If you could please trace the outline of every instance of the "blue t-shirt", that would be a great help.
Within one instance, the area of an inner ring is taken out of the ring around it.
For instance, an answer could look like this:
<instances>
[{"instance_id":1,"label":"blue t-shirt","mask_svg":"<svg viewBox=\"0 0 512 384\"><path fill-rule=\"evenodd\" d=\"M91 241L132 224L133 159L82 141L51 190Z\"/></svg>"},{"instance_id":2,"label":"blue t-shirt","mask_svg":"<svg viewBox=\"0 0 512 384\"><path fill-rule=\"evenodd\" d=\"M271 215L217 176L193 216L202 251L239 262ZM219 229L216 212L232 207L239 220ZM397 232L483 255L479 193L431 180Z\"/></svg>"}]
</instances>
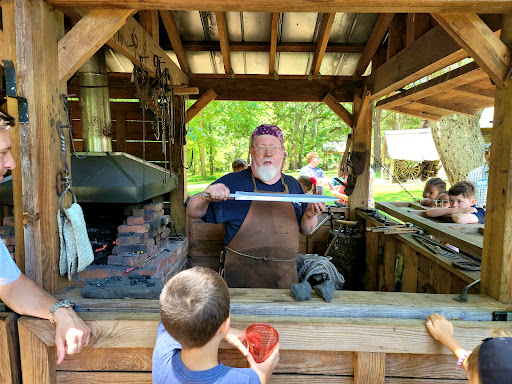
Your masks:
<instances>
[{"instance_id":1,"label":"blue t-shirt","mask_svg":"<svg viewBox=\"0 0 512 384\"><path fill-rule=\"evenodd\" d=\"M0 238L0 285L5 285L9 284L13 282L19 278L21 274L21 272L15 263L10 254L7 248Z\"/></svg>"},{"instance_id":2,"label":"blue t-shirt","mask_svg":"<svg viewBox=\"0 0 512 384\"><path fill-rule=\"evenodd\" d=\"M183 363L181 359L181 345L169 335L160 321L158 329L157 337L152 360L152 374L153 384L193 384L197 383L214 384L260 384L261 382L256 372L250 368L231 368L219 363L216 367L203 371L190 371Z\"/></svg>"},{"instance_id":3,"label":"blue t-shirt","mask_svg":"<svg viewBox=\"0 0 512 384\"><path fill-rule=\"evenodd\" d=\"M227 246L240 228L251 206L251 201L233 200L227 200L220 202L211 202L205 215L202 220L209 223L225 223L225 236L224 241ZM252 170L249 168L243 171L227 174L213 183L223 183L228 187L231 193L238 191L248 192L252 192L254 189L252 178ZM269 185L264 183L256 178L256 186L259 191L279 192L283 192L283 186L280 178L275 184ZM283 175L285 182L288 186L290 194L304 194L299 182L294 178L287 175ZM300 222L308 203L292 203L296 214L298 226L298 230L300 230ZM286 205L291 203L282 203Z\"/></svg>"},{"instance_id":4,"label":"blue t-shirt","mask_svg":"<svg viewBox=\"0 0 512 384\"><path fill-rule=\"evenodd\" d=\"M477 209L477 211L476 213L472 213L478 218L478 223L483 224L484 224L485 218L485 211L484 209L480 207L476 207L474 204L472 207Z\"/></svg>"}]
</instances>

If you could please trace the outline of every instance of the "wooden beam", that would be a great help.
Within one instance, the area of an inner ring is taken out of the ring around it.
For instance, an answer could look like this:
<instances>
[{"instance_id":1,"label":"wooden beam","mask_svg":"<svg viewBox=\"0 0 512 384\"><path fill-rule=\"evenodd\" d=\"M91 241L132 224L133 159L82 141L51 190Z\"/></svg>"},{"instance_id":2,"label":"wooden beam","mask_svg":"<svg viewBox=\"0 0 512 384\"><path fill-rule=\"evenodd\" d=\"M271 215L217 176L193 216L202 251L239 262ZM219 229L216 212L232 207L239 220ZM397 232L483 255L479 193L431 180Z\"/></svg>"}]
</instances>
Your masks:
<instances>
[{"instance_id":1,"label":"wooden beam","mask_svg":"<svg viewBox=\"0 0 512 384\"><path fill-rule=\"evenodd\" d=\"M485 294L503 303L512 303L512 250L510 246L510 234L512 230L512 174L510 169L512 162L512 80L508 79L503 88L497 88L495 94L494 122L492 132L492 148L490 162L486 211L485 230L483 249L480 291ZM504 18L501 39L505 42L512 41L512 16L507 14Z\"/></svg>"},{"instance_id":2,"label":"wooden beam","mask_svg":"<svg viewBox=\"0 0 512 384\"><path fill-rule=\"evenodd\" d=\"M463 94L468 96L472 98L480 99L491 102L495 100L495 90L491 90L483 89L473 86L469 85L462 85L457 87L450 90L450 92L454 92Z\"/></svg>"},{"instance_id":3,"label":"wooden beam","mask_svg":"<svg viewBox=\"0 0 512 384\"><path fill-rule=\"evenodd\" d=\"M378 18L366 44L365 48L360 58L356 68L355 75L361 76L365 71L376 52L394 16L394 13L383 13Z\"/></svg>"},{"instance_id":4,"label":"wooden beam","mask_svg":"<svg viewBox=\"0 0 512 384\"><path fill-rule=\"evenodd\" d=\"M279 13L275 11L272 15L271 30L270 48L269 73L270 75L274 75L275 71L275 62L277 47L278 24L279 18Z\"/></svg>"},{"instance_id":5,"label":"wooden beam","mask_svg":"<svg viewBox=\"0 0 512 384\"><path fill-rule=\"evenodd\" d=\"M386 59L388 60L399 52L405 48L406 21L406 14L398 13L394 15L393 19L390 24L389 28L389 32L387 40L387 48Z\"/></svg>"},{"instance_id":6,"label":"wooden beam","mask_svg":"<svg viewBox=\"0 0 512 384\"><path fill-rule=\"evenodd\" d=\"M368 107L370 102L371 92L369 91L365 88L362 94L362 97L361 106L356 118L356 122L355 126L353 130L354 132L359 130L361 127L367 112Z\"/></svg>"},{"instance_id":7,"label":"wooden beam","mask_svg":"<svg viewBox=\"0 0 512 384\"><path fill-rule=\"evenodd\" d=\"M354 384L363 384L367 383L378 384L384 384L385 380L386 353L356 352L355 352L354 355Z\"/></svg>"},{"instance_id":8,"label":"wooden beam","mask_svg":"<svg viewBox=\"0 0 512 384\"><path fill-rule=\"evenodd\" d=\"M332 94L328 93L323 99L322 101L339 117L350 127L352 128L353 124L353 115L342 106L336 99Z\"/></svg>"},{"instance_id":9,"label":"wooden beam","mask_svg":"<svg viewBox=\"0 0 512 384\"><path fill-rule=\"evenodd\" d=\"M217 95L214 90L210 88L203 94L201 96L186 112L185 124L187 124L202 110L212 101L217 97Z\"/></svg>"},{"instance_id":10,"label":"wooden beam","mask_svg":"<svg viewBox=\"0 0 512 384\"><path fill-rule=\"evenodd\" d=\"M186 134L179 134L186 132L185 127L185 121L183 121L183 109L187 107L182 97L175 96L174 101L175 132L179 133L175 137L174 142L169 142L170 170L172 174L176 174L178 178L178 183L177 188L170 192L170 216L174 224L176 233L186 235L186 224L187 220L185 208L185 204L187 197L187 167L188 162L187 157Z\"/></svg>"},{"instance_id":11,"label":"wooden beam","mask_svg":"<svg viewBox=\"0 0 512 384\"><path fill-rule=\"evenodd\" d=\"M16 323L18 315L15 313L8 313L0 312L0 355L3 357L0 360L0 379L2 379L2 383L9 384L21 384L21 377L19 349L19 343Z\"/></svg>"},{"instance_id":12,"label":"wooden beam","mask_svg":"<svg viewBox=\"0 0 512 384\"><path fill-rule=\"evenodd\" d=\"M230 42L230 52L269 52L271 49L271 42ZM276 45L276 52L315 52L316 48L316 45L312 43L293 43L285 42ZM220 51L220 43L215 41L207 42L199 42L183 41L183 47L185 51ZM366 45L354 44L350 44L332 43L327 45L326 52L343 53L362 53Z\"/></svg>"},{"instance_id":13,"label":"wooden beam","mask_svg":"<svg viewBox=\"0 0 512 384\"><path fill-rule=\"evenodd\" d=\"M127 18L131 16L134 10L128 9L105 10L103 9L94 9L89 12L60 40L58 45L59 55L59 77L60 81L64 82L70 79L78 69L104 45L125 23Z\"/></svg>"},{"instance_id":14,"label":"wooden beam","mask_svg":"<svg viewBox=\"0 0 512 384\"><path fill-rule=\"evenodd\" d=\"M194 95L199 94L199 89L196 87L174 87L173 90L174 95L178 96L189 95Z\"/></svg>"},{"instance_id":15,"label":"wooden beam","mask_svg":"<svg viewBox=\"0 0 512 384\"><path fill-rule=\"evenodd\" d=\"M190 73L190 69L187 57L179 34L174 17L172 11L160 11L160 17L161 17L168 36L172 46L173 50L176 55L182 71L186 73Z\"/></svg>"},{"instance_id":16,"label":"wooden beam","mask_svg":"<svg viewBox=\"0 0 512 384\"><path fill-rule=\"evenodd\" d=\"M440 115L431 114L424 112L411 109L404 106L398 106L391 108L387 108L388 110L396 112L402 114L427 120L435 121L439 121L440 120L442 116Z\"/></svg>"},{"instance_id":17,"label":"wooden beam","mask_svg":"<svg viewBox=\"0 0 512 384\"><path fill-rule=\"evenodd\" d=\"M487 73L494 83L501 87L505 85L505 76L508 68L511 62L510 50L492 31L482 20L477 14L471 13L461 13L459 14L447 13L432 15L436 20L450 35L484 70Z\"/></svg>"},{"instance_id":18,"label":"wooden beam","mask_svg":"<svg viewBox=\"0 0 512 384\"><path fill-rule=\"evenodd\" d=\"M440 115L453 114L460 114L468 116L473 116L477 114L480 109L469 109L464 107L464 106L451 103L443 101L444 102L437 101L430 98L423 99L414 100L414 104L415 103L423 105L434 108L440 112Z\"/></svg>"},{"instance_id":19,"label":"wooden beam","mask_svg":"<svg viewBox=\"0 0 512 384\"><path fill-rule=\"evenodd\" d=\"M46 0L50 4L59 8L85 7L90 8L128 8L136 4L146 9L170 10L211 11L262 12L320 12L325 13L334 12L357 13L388 13L392 12L403 13L411 13L420 11L426 13L455 12L494 13L508 13L512 7L512 2L508 0L489 0L485 1L463 0L458 1L416 0L393 2L386 0L327 0L320 2L313 2L309 0L298 0L291 3L289 0L263 0L242 2L238 0L190 0L186 1L180 0L154 0L150 2L135 2L123 0L72 0Z\"/></svg>"},{"instance_id":20,"label":"wooden beam","mask_svg":"<svg viewBox=\"0 0 512 384\"><path fill-rule=\"evenodd\" d=\"M473 82L487 78L486 74L477 64L473 62L439 76L435 78L392 96L386 98L377 102L376 107L385 109L408 104L412 101L425 98L446 91L452 91L454 87Z\"/></svg>"},{"instance_id":21,"label":"wooden beam","mask_svg":"<svg viewBox=\"0 0 512 384\"><path fill-rule=\"evenodd\" d=\"M0 30L0 64L2 60L6 58L5 56L4 41L4 37L3 32L4 31Z\"/></svg>"},{"instance_id":22,"label":"wooden beam","mask_svg":"<svg viewBox=\"0 0 512 384\"><path fill-rule=\"evenodd\" d=\"M217 22L219 37L220 46L223 59L224 69L226 74L231 74L230 50L229 43L229 39L227 27L226 14L225 12L215 12Z\"/></svg>"},{"instance_id":23,"label":"wooden beam","mask_svg":"<svg viewBox=\"0 0 512 384\"><path fill-rule=\"evenodd\" d=\"M139 16L139 23L153 39L159 46L159 20L158 11L154 10L141 10L138 12Z\"/></svg>"},{"instance_id":24,"label":"wooden beam","mask_svg":"<svg viewBox=\"0 0 512 384\"><path fill-rule=\"evenodd\" d=\"M406 28L405 41L405 45L406 47L410 45L415 39L415 13L410 13L406 15Z\"/></svg>"},{"instance_id":25,"label":"wooden beam","mask_svg":"<svg viewBox=\"0 0 512 384\"><path fill-rule=\"evenodd\" d=\"M155 76L156 70L154 58L157 55L162 61L162 70L168 68L174 85L188 84L188 77L170 58L166 53L140 25L133 17L129 17L125 24L107 43L111 47L126 57L136 65L141 67L148 71L151 76Z\"/></svg>"},{"instance_id":26,"label":"wooden beam","mask_svg":"<svg viewBox=\"0 0 512 384\"><path fill-rule=\"evenodd\" d=\"M467 53L457 44L441 26L436 26L416 40L409 46L398 53L372 73L367 80L368 89L372 90L372 101L399 89L436 71L444 68L467 57Z\"/></svg>"},{"instance_id":27,"label":"wooden beam","mask_svg":"<svg viewBox=\"0 0 512 384\"><path fill-rule=\"evenodd\" d=\"M336 13L323 13L322 21L318 35L315 52L312 65L311 74L315 75L319 74L321 65L326 49L329 40L330 34L334 19Z\"/></svg>"},{"instance_id":28,"label":"wooden beam","mask_svg":"<svg viewBox=\"0 0 512 384\"><path fill-rule=\"evenodd\" d=\"M28 112L28 122L18 122L16 130L20 132L19 138L21 162L18 166L21 170L22 188L22 200L15 200L15 211L21 211L23 216L23 230L25 245L25 274L35 281L38 285L52 293L60 290L69 284L68 279L59 275L59 245L57 213L59 208L56 185L57 175L63 168L61 150L61 145L56 126L58 121L65 123L66 117L61 98L61 94L67 94L66 84L58 80L58 42L64 34L64 15L44 2L32 2L24 0L14 0L15 8L16 36L24 36L22 46L16 45L17 83L19 95L27 98Z\"/></svg>"}]
</instances>

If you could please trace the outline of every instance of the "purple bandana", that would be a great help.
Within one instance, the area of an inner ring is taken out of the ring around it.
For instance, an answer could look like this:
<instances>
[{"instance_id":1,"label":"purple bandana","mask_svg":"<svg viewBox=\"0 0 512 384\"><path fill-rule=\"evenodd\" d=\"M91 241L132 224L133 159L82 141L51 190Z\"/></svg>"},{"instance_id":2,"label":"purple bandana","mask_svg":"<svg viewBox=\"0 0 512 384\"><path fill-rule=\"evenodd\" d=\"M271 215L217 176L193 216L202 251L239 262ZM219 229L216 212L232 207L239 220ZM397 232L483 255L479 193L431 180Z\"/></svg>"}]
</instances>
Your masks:
<instances>
[{"instance_id":1,"label":"purple bandana","mask_svg":"<svg viewBox=\"0 0 512 384\"><path fill-rule=\"evenodd\" d=\"M283 134L281 130L278 126L274 125L265 124L257 127L253 132L251 137L251 141L252 141L257 137L263 135L270 135L274 136L279 139L283 144L284 141Z\"/></svg>"}]
</instances>

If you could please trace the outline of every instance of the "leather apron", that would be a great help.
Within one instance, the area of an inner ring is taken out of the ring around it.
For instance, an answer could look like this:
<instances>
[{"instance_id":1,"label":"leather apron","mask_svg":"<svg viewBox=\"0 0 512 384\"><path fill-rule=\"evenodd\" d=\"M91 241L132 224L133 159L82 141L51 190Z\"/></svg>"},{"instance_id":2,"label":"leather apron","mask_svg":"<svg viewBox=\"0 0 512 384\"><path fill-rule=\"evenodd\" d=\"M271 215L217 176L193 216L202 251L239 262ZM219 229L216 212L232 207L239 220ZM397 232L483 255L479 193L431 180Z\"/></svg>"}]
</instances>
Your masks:
<instances>
[{"instance_id":1,"label":"leather apron","mask_svg":"<svg viewBox=\"0 0 512 384\"><path fill-rule=\"evenodd\" d=\"M248 213L239 230L225 249L225 256L224 277L229 287L244 288L290 288L291 284L298 282L296 264L299 242L299 233L296 215L292 203L265 201L252 201ZM289 192L281 174L281 180L285 194ZM266 192L257 190L255 178L253 174L254 192Z\"/></svg>"}]
</instances>

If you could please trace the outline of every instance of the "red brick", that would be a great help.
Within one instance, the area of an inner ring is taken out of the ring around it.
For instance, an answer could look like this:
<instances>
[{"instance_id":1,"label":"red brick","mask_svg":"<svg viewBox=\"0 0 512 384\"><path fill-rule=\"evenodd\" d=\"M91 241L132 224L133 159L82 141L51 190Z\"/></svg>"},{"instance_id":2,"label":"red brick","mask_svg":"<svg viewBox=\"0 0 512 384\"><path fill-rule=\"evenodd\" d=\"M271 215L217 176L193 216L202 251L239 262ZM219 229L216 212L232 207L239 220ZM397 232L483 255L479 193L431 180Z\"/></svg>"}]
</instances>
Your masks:
<instances>
[{"instance_id":1,"label":"red brick","mask_svg":"<svg viewBox=\"0 0 512 384\"><path fill-rule=\"evenodd\" d=\"M144 220L147 222L151 222L158 218L159 217L157 212L155 211L146 211L144 215Z\"/></svg>"},{"instance_id":2,"label":"red brick","mask_svg":"<svg viewBox=\"0 0 512 384\"><path fill-rule=\"evenodd\" d=\"M127 219L127 225L135 225L144 224L146 220L145 221L145 217L137 216L129 216Z\"/></svg>"},{"instance_id":3,"label":"red brick","mask_svg":"<svg viewBox=\"0 0 512 384\"><path fill-rule=\"evenodd\" d=\"M141 262L148 258L148 256L144 254L135 254L132 256L125 255L121 257L123 258L122 265L129 266L134 266L138 265Z\"/></svg>"},{"instance_id":4,"label":"red brick","mask_svg":"<svg viewBox=\"0 0 512 384\"><path fill-rule=\"evenodd\" d=\"M155 241L152 237L144 242L139 244L115 246L112 251L113 254L136 253L139 252L148 252L155 243Z\"/></svg>"},{"instance_id":5,"label":"red brick","mask_svg":"<svg viewBox=\"0 0 512 384\"><path fill-rule=\"evenodd\" d=\"M161 216L161 221L160 225L164 226L168 224L169 224L170 220L170 216L168 215L165 215Z\"/></svg>"},{"instance_id":6,"label":"red brick","mask_svg":"<svg viewBox=\"0 0 512 384\"><path fill-rule=\"evenodd\" d=\"M161 234L160 233L160 237L161 239L165 238L168 238L170 234L170 228L166 227L164 227L164 228Z\"/></svg>"},{"instance_id":7,"label":"red brick","mask_svg":"<svg viewBox=\"0 0 512 384\"><path fill-rule=\"evenodd\" d=\"M144 209L138 208L134 208L133 211L133 216L142 217L144 216Z\"/></svg>"},{"instance_id":8,"label":"red brick","mask_svg":"<svg viewBox=\"0 0 512 384\"><path fill-rule=\"evenodd\" d=\"M130 245L143 243L145 241L149 238L149 232L144 232L146 233L135 234L122 236L122 235L117 237L116 241L116 245Z\"/></svg>"},{"instance_id":9,"label":"red brick","mask_svg":"<svg viewBox=\"0 0 512 384\"><path fill-rule=\"evenodd\" d=\"M159 211L163 209L163 203L151 203L153 204L148 204L143 206L144 210L147 211L151 211L151 210L155 211Z\"/></svg>"},{"instance_id":10,"label":"red brick","mask_svg":"<svg viewBox=\"0 0 512 384\"><path fill-rule=\"evenodd\" d=\"M14 216L6 216L8 217L4 217L3 221L3 225L6 226L14 227Z\"/></svg>"},{"instance_id":11,"label":"red brick","mask_svg":"<svg viewBox=\"0 0 512 384\"><path fill-rule=\"evenodd\" d=\"M78 279L82 280L83 279L91 279L95 278L100 279L112 276L119 276L122 269L122 267L114 267L106 265L91 265L84 270L78 273Z\"/></svg>"},{"instance_id":12,"label":"red brick","mask_svg":"<svg viewBox=\"0 0 512 384\"><path fill-rule=\"evenodd\" d=\"M108 258L108 264L111 265L123 265L123 256L121 255L109 255Z\"/></svg>"},{"instance_id":13,"label":"red brick","mask_svg":"<svg viewBox=\"0 0 512 384\"><path fill-rule=\"evenodd\" d=\"M118 227L118 232L123 233L127 233L131 232L136 233L140 233L149 232L150 228L149 222L144 224L136 225L122 225Z\"/></svg>"}]
</instances>

